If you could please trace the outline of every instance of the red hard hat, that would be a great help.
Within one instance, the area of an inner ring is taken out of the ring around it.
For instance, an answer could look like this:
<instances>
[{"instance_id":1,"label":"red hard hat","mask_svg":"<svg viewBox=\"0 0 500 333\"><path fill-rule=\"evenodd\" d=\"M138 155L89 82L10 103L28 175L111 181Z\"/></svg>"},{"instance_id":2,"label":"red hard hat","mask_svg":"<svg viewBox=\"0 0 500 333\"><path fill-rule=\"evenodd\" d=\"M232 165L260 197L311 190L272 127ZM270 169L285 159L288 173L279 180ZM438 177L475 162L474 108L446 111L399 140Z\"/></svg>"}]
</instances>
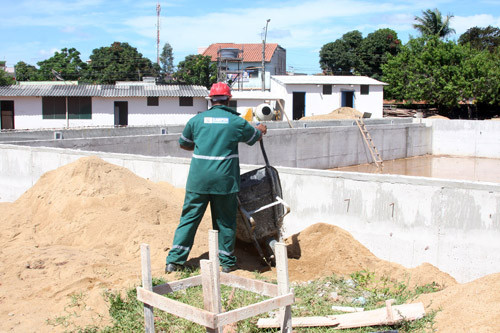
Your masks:
<instances>
[{"instance_id":1,"label":"red hard hat","mask_svg":"<svg viewBox=\"0 0 500 333\"><path fill-rule=\"evenodd\" d=\"M213 84L210 90L209 97L220 96L225 96L232 97L230 87L226 84L222 82L218 82L214 84Z\"/></svg>"}]
</instances>

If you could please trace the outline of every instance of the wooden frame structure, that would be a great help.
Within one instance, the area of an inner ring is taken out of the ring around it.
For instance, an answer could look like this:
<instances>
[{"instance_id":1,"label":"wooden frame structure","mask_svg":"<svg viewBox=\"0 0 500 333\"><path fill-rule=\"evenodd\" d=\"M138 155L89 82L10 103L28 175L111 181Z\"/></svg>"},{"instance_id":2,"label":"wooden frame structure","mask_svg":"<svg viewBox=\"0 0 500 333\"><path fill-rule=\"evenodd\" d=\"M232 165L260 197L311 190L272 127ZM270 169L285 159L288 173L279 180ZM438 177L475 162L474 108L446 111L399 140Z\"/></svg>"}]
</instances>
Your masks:
<instances>
[{"instance_id":1,"label":"wooden frame structure","mask_svg":"<svg viewBox=\"0 0 500 333\"><path fill-rule=\"evenodd\" d=\"M287 253L285 244L279 242L275 246L277 277L278 285L241 277L219 271L218 244L218 232L214 230L209 230L209 260L200 260L201 275L196 276L152 287L152 282L149 244L141 244L142 283L142 287L137 287L137 299L144 303L145 329L147 333L155 333L153 307L196 323L206 327L207 332L222 332L223 326L261 314L280 307L279 318L281 332L292 332L291 313L291 305L294 301L294 295L289 286ZM222 312L221 306L220 283L230 286L261 294L272 298L247 306L226 312ZM202 284L204 303L204 309L200 309L163 296L165 294Z\"/></svg>"}]
</instances>

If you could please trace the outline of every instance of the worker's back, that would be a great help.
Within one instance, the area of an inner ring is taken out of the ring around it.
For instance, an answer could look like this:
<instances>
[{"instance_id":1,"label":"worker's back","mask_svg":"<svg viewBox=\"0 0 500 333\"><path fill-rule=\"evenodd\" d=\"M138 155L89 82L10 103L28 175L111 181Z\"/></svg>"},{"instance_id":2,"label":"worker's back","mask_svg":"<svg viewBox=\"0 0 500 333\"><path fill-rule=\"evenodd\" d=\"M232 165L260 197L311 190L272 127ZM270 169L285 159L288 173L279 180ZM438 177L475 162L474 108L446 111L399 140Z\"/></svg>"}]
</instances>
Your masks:
<instances>
[{"instance_id":1,"label":"worker's back","mask_svg":"<svg viewBox=\"0 0 500 333\"><path fill-rule=\"evenodd\" d=\"M260 132L253 127L233 110L225 106L217 105L206 111L197 115L190 120L183 132L183 137L194 142L194 150L186 190L198 193L223 194L239 192L240 173L238 151L238 142L245 142L252 145L260 138Z\"/></svg>"}]
</instances>

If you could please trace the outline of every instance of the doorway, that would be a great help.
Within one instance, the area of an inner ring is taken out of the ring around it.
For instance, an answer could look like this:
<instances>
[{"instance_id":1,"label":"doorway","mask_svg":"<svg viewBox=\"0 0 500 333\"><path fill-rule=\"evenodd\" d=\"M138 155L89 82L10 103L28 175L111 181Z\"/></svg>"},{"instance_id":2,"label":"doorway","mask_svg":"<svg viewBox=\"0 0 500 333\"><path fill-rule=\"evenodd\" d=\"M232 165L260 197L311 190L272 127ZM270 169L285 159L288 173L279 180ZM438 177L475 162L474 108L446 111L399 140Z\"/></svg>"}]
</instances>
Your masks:
<instances>
[{"instance_id":1,"label":"doorway","mask_svg":"<svg viewBox=\"0 0 500 333\"><path fill-rule=\"evenodd\" d=\"M305 116L305 92L293 92L293 120L297 120Z\"/></svg>"},{"instance_id":2,"label":"doorway","mask_svg":"<svg viewBox=\"0 0 500 333\"><path fill-rule=\"evenodd\" d=\"M127 126L128 124L128 102L124 101L115 101L114 104L114 125L117 126Z\"/></svg>"},{"instance_id":3,"label":"doorway","mask_svg":"<svg viewBox=\"0 0 500 333\"><path fill-rule=\"evenodd\" d=\"M354 91L342 91L341 98L342 98L341 103L341 107L347 107L354 108Z\"/></svg>"},{"instance_id":4,"label":"doorway","mask_svg":"<svg viewBox=\"0 0 500 333\"><path fill-rule=\"evenodd\" d=\"M2 100L4 101L0 101L0 124L1 129L13 129L15 128L14 123L14 101L6 100Z\"/></svg>"}]
</instances>

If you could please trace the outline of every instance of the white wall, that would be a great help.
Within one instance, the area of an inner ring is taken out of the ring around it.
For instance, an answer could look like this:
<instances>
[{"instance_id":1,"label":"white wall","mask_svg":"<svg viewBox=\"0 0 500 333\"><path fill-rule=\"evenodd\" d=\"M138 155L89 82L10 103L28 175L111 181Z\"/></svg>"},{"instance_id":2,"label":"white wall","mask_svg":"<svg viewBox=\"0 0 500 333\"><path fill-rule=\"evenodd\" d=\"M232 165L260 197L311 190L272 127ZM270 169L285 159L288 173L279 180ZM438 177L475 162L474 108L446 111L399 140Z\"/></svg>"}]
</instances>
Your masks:
<instances>
[{"instance_id":1,"label":"white wall","mask_svg":"<svg viewBox=\"0 0 500 333\"><path fill-rule=\"evenodd\" d=\"M378 257L412 267L428 262L449 273L460 282L467 282L485 275L500 272L500 184L495 184L433 179L416 177L339 172L307 169L279 168L284 198L293 211L284 220L285 237L303 230L314 223L323 222L336 225L348 231ZM13 201L34 184L42 174L71 162L82 156L96 155L111 163L123 166L140 176L155 182L165 181L179 187L184 186L189 168L189 158L150 157L137 155L79 151L66 149L25 147L9 145L0 145L0 201ZM257 166L242 166L242 172L254 169Z\"/></svg>"},{"instance_id":2,"label":"white wall","mask_svg":"<svg viewBox=\"0 0 500 333\"><path fill-rule=\"evenodd\" d=\"M184 124L192 117L198 113L207 110L207 101L202 97L193 98L193 107L179 107L179 97L159 97L159 106L147 106L147 97L108 98L100 97L92 97L92 119L69 119L69 127L76 127L101 126L114 126L114 101L128 101L128 125L134 126L149 125L178 124ZM42 119L42 97L18 97L10 98L6 97L5 100L14 100L14 106L15 120L14 118L15 129L61 128L66 127L67 123L66 119Z\"/></svg>"},{"instance_id":3,"label":"white wall","mask_svg":"<svg viewBox=\"0 0 500 333\"><path fill-rule=\"evenodd\" d=\"M469 156L495 158L500 158L500 121L490 120L458 120L436 119L415 119L414 122L420 122L425 123L432 127L432 154L437 155L448 155Z\"/></svg>"},{"instance_id":4,"label":"white wall","mask_svg":"<svg viewBox=\"0 0 500 333\"><path fill-rule=\"evenodd\" d=\"M323 95L323 85L310 84L306 85L287 85L284 87L272 80L271 91L275 94L284 96L285 104L285 111L291 120L293 117L293 92L306 92L305 101L305 116L310 116L327 114L340 107L342 102L341 91L354 91L354 108L362 113L366 112L371 113L372 118L383 118L383 86L369 86L369 95L360 95L360 85L336 85L332 87L332 95Z\"/></svg>"}]
</instances>

